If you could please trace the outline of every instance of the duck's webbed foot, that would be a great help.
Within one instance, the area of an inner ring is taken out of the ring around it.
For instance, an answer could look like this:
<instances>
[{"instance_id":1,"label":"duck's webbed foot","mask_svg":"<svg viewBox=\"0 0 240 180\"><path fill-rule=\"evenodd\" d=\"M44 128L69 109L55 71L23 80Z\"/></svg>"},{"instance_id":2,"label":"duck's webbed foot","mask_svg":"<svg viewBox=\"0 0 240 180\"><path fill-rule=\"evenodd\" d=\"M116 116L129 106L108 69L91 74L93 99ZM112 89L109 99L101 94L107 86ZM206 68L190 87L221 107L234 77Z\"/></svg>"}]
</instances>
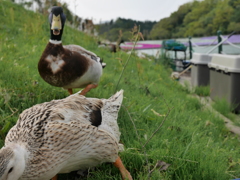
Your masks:
<instances>
[{"instance_id":1,"label":"duck's webbed foot","mask_svg":"<svg viewBox=\"0 0 240 180\"><path fill-rule=\"evenodd\" d=\"M133 180L131 174L129 172L124 166L119 156L115 162L114 161L114 166L118 168L119 169L123 180Z\"/></svg>"}]
</instances>

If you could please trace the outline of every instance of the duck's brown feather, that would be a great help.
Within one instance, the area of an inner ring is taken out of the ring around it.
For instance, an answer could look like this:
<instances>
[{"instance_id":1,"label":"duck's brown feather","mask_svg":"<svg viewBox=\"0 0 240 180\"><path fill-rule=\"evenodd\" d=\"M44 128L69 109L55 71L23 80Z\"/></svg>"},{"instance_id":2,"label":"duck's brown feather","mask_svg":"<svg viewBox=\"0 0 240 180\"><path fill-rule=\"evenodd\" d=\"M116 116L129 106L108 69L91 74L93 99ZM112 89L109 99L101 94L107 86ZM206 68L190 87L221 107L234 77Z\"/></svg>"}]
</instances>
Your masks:
<instances>
[{"instance_id":1,"label":"duck's brown feather","mask_svg":"<svg viewBox=\"0 0 240 180\"><path fill-rule=\"evenodd\" d=\"M73 82L78 78L82 76L87 70L91 62L88 57L81 54L75 51L72 51L66 48L63 48L62 44L53 44L49 42L44 51L42 55L38 64L38 69L41 76L45 81L54 86L61 87L65 86Z\"/></svg>"}]
</instances>

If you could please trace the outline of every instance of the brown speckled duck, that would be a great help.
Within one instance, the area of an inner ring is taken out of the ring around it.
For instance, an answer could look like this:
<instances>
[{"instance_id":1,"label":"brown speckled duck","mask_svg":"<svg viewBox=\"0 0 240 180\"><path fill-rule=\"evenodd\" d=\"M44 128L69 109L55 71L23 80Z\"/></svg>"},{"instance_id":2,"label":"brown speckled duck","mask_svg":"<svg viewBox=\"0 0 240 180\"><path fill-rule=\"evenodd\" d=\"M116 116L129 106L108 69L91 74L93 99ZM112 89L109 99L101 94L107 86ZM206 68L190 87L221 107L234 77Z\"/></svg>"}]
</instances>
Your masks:
<instances>
[{"instance_id":1,"label":"brown speckled duck","mask_svg":"<svg viewBox=\"0 0 240 180\"><path fill-rule=\"evenodd\" d=\"M86 95L86 93L92 89L97 87L102 73L102 69L105 65L97 55L87 50L80 46L76 45L67 45L63 46L61 39L63 33L66 17L61 7L54 6L51 11L49 16L50 26L50 30L51 34L49 42L46 47L39 61L38 66L38 70L41 76L45 81L51 85L67 89L70 94L72 94L72 88L84 88L81 92L82 95Z\"/></svg>"},{"instance_id":2,"label":"brown speckled duck","mask_svg":"<svg viewBox=\"0 0 240 180\"><path fill-rule=\"evenodd\" d=\"M118 113L123 99L123 89L108 99L87 98L77 93L60 100L54 100L36 105L23 111L20 115L16 124L8 133L5 140L5 146L0 149L0 180L42 180L57 179L55 174L66 173L95 166L105 162L111 162L119 169L123 179L133 180L131 176L124 166L118 154L122 144L119 144L120 136L119 128L117 122Z\"/></svg>"}]
</instances>

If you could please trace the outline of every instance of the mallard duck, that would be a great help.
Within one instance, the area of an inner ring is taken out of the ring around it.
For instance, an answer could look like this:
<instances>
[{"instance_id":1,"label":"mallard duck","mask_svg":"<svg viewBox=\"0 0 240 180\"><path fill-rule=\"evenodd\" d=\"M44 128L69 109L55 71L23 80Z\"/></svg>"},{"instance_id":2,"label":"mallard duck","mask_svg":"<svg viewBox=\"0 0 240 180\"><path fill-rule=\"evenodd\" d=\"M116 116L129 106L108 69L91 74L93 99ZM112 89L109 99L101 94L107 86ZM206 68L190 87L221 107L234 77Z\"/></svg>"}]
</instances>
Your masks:
<instances>
[{"instance_id":1,"label":"mallard duck","mask_svg":"<svg viewBox=\"0 0 240 180\"><path fill-rule=\"evenodd\" d=\"M72 88L84 88L81 92L82 95L86 95L86 93L92 89L97 87L102 73L102 68L106 65L97 55L92 52L88 51L82 47L77 45L67 45L63 46L61 40L64 28L66 17L61 7L54 6L51 10L49 17L50 25L50 39L44 51L43 52L38 64L38 70L41 76L45 81L51 85L59 87L63 87L64 89L68 89L68 93L72 94Z\"/></svg>"},{"instance_id":2,"label":"mallard duck","mask_svg":"<svg viewBox=\"0 0 240 180\"><path fill-rule=\"evenodd\" d=\"M110 52L114 52L115 53L120 50L121 50L121 46L120 45L125 42L125 41L121 39L122 40L119 40L115 43L103 43L100 41L98 41L98 47L103 48L107 48Z\"/></svg>"},{"instance_id":3,"label":"mallard duck","mask_svg":"<svg viewBox=\"0 0 240 180\"><path fill-rule=\"evenodd\" d=\"M23 111L20 115L16 125L11 128L6 137L5 141L5 145L0 151L0 180L23 180L27 179L36 180L47 180L54 177L55 180L55 174L67 173L81 169L92 167L105 162L111 162L119 169L123 179L133 179L124 166L118 154L123 145L119 143L120 137L119 128L117 122L118 113L123 99L123 89L108 99L87 98L77 93L69 96L65 99L55 100L36 105Z\"/></svg>"}]
</instances>

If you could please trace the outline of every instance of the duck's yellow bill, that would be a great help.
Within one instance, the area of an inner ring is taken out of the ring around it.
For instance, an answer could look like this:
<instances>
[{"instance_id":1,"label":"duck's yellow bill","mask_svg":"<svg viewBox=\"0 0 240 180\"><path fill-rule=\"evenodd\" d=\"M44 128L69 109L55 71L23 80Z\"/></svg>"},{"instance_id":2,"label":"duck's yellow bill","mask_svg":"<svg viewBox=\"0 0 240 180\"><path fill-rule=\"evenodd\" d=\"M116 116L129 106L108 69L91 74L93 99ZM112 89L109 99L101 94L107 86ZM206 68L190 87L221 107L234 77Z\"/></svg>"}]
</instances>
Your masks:
<instances>
[{"instance_id":1,"label":"duck's yellow bill","mask_svg":"<svg viewBox=\"0 0 240 180\"><path fill-rule=\"evenodd\" d=\"M53 30L53 34L55 35L59 35L60 34L60 30L62 29L61 19L60 15L56 16L53 14L52 22L51 26L51 30Z\"/></svg>"}]
</instances>

